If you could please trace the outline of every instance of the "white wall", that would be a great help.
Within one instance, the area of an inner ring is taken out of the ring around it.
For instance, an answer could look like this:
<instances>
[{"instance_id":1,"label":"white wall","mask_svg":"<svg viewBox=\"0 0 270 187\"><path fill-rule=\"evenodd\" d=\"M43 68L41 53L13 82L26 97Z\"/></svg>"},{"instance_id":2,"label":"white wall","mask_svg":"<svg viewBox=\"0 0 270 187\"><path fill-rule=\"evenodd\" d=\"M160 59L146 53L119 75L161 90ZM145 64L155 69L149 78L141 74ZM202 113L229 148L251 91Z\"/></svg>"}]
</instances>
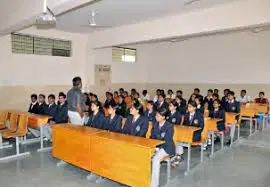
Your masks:
<instances>
[{"instance_id":1,"label":"white wall","mask_svg":"<svg viewBox=\"0 0 270 187\"><path fill-rule=\"evenodd\" d=\"M32 28L21 31L22 33L53 38L59 39L70 40L72 41L72 58L65 57L43 56L35 55L13 54L11 48L11 39L10 35L2 37L0 37L0 60L1 64L0 73L0 86L7 85L5 86L16 85L71 85L71 78L76 75L84 77L85 65L87 57L87 49L88 35L74 34L53 30L45 31L47 30L37 30L34 28Z\"/></svg>"}]
</instances>

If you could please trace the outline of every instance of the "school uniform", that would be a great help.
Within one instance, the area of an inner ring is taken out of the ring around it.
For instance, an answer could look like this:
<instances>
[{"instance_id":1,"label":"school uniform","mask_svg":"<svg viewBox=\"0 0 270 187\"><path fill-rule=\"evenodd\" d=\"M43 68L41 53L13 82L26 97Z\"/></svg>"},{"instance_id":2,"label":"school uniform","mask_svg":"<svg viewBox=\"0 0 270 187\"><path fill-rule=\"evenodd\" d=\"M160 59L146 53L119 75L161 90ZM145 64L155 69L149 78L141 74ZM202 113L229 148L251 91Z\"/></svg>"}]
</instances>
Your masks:
<instances>
[{"instance_id":1,"label":"school uniform","mask_svg":"<svg viewBox=\"0 0 270 187\"><path fill-rule=\"evenodd\" d=\"M240 96L235 100L239 102L242 103L246 103L251 102L251 98L249 96L245 95L244 97Z\"/></svg>"},{"instance_id":2,"label":"school uniform","mask_svg":"<svg viewBox=\"0 0 270 187\"><path fill-rule=\"evenodd\" d=\"M202 105L198 105L196 111L200 112L203 116L204 114L204 107Z\"/></svg>"},{"instance_id":3,"label":"school uniform","mask_svg":"<svg viewBox=\"0 0 270 187\"><path fill-rule=\"evenodd\" d=\"M192 126L201 128L201 129L194 132L193 137L193 141L200 141L201 139L201 134L203 130L204 126L204 118L202 114L203 113L201 113L197 111L192 114L190 113L189 112L184 115L184 118L183 125L190 126Z\"/></svg>"},{"instance_id":4,"label":"school uniform","mask_svg":"<svg viewBox=\"0 0 270 187\"><path fill-rule=\"evenodd\" d=\"M212 118L222 119L222 121L217 122L217 129L220 131L224 131L225 129L225 112L224 110L220 108L217 110L215 110L214 108L210 110L209 113L209 117Z\"/></svg>"},{"instance_id":5,"label":"school uniform","mask_svg":"<svg viewBox=\"0 0 270 187\"><path fill-rule=\"evenodd\" d=\"M104 104L104 106L112 106L116 104L114 100L112 99L110 100L106 100Z\"/></svg>"},{"instance_id":6,"label":"school uniform","mask_svg":"<svg viewBox=\"0 0 270 187\"><path fill-rule=\"evenodd\" d=\"M180 112L176 111L174 113L170 112L167 118L167 120L169 123L179 125L181 121L182 115L181 116Z\"/></svg>"},{"instance_id":7,"label":"school uniform","mask_svg":"<svg viewBox=\"0 0 270 187\"><path fill-rule=\"evenodd\" d=\"M37 114L43 115L47 115L48 113L48 105L45 103L40 104L38 106L38 110Z\"/></svg>"},{"instance_id":8,"label":"school uniform","mask_svg":"<svg viewBox=\"0 0 270 187\"><path fill-rule=\"evenodd\" d=\"M155 110L157 110L161 108L169 109L168 108L169 104L165 101L164 101L161 103L157 101L154 106L155 108Z\"/></svg>"},{"instance_id":9,"label":"school uniform","mask_svg":"<svg viewBox=\"0 0 270 187\"><path fill-rule=\"evenodd\" d=\"M38 109L39 103L37 102L33 103L31 103L28 110L29 113L37 114L38 113Z\"/></svg>"},{"instance_id":10,"label":"school uniform","mask_svg":"<svg viewBox=\"0 0 270 187\"><path fill-rule=\"evenodd\" d=\"M162 127L161 128L158 122L154 122L150 138L153 139L155 139L165 141L165 143L157 147L159 148L152 159L152 174L151 187L158 187L159 183L160 167L160 159L164 158L166 156L175 154L175 145L173 139L174 134L174 130L173 125L166 121Z\"/></svg>"},{"instance_id":11,"label":"school uniform","mask_svg":"<svg viewBox=\"0 0 270 187\"><path fill-rule=\"evenodd\" d=\"M147 94L141 98L143 99L141 100L148 101L150 100L150 96L151 95Z\"/></svg>"},{"instance_id":12,"label":"school uniform","mask_svg":"<svg viewBox=\"0 0 270 187\"><path fill-rule=\"evenodd\" d=\"M147 110L144 112L144 116L149 119L148 120L148 121L155 122L156 121L156 117L155 119L156 115L156 112L154 111L151 112L151 114L149 110Z\"/></svg>"},{"instance_id":13,"label":"school uniform","mask_svg":"<svg viewBox=\"0 0 270 187\"><path fill-rule=\"evenodd\" d=\"M178 105L177 110L181 115L184 115L185 114L187 109L186 106L184 106Z\"/></svg>"},{"instance_id":14,"label":"school uniform","mask_svg":"<svg viewBox=\"0 0 270 187\"><path fill-rule=\"evenodd\" d=\"M125 134L127 134L135 136L146 137L146 134L148 130L148 120L145 116L141 115L136 120L136 121L133 120L133 116L131 115L129 116L128 116L123 129L122 132Z\"/></svg>"},{"instance_id":15,"label":"school uniform","mask_svg":"<svg viewBox=\"0 0 270 187\"><path fill-rule=\"evenodd\" d=\"M108 130L112 132L117 132L121 133L122 129L122 116L118 115L116 115L112 118L113 117L109 116L105 118L105 122L104 129L107 130Z\"/></svg>"},{"instance_id":16,"label":"school uniform","mask_svg":"<svg viewBox=\"0 0 270 187\"><path fill-rule=\"evenodd\" d=\"M266 104L268 104L268 99L266 98L261 98L263 99L259 98L256 98L255 101L255 103Z\"/></svg>"},{"instance_id":17,"label":"school uniform","mask_svg":"<svg viewBox=\"0 0 270 187\"><path fill-rule=\"evenodd\" d=\"M48 107L47 115L54 117L56 113L57 106L54 102L53 104L49 104Z\"/></svg>"},{"instance_id":18,"label":"school uniform","mask_svg":"<svg viewBox=\"0 0 270 187\"><path fill-rule=\"evenodd\" d=\"M175 99L176 96L173 94L171 95L167 95L166 98L169 99L173 99L171 100Z\"/></svg>"},{"instance_id":19,"label":"school uniform","mask_svg":"<svg viewBox=\"0 0 270 187\"><path fill-rule=\"evenodd\" d=\"M122 117L126 118L127 114L127 105L123 100L123 102L118 104L118 109L119 113Z\"/></svg>"},{"instance_id":20,"label":"school uniform","mask_svg":"<svg viewBox=\"0 0 270 187\"><path fill-rule=\"evenodd\" d=\"M206 102L208 105L208 110L210 111L213 107L213 101L212 97L210 97L206 96L204 99L204 103L203 101L204 105Z\"/></svg>"},{"instance_id":21,"label":"school uniform","mask_svg":"<svg viewBox=\"0 0 270 187\"><path fill-rule=\"evenodd\" d=\"M226 101L227 103L228 99L226 96L223 96L221 100L221 106L224 110L225 109Z\"/></svg>"},{"instance_id":22,"label":"school uniform","mask_svg":"<svg viewBox=\"0 0 270 187\"><path fill-rule=\"evenodd\" d=\"M93 114L90 114L88 122L86 125L87 126L100 129L103 129L105 124L105 117L103 113L99 111L97 114L91 113Z\"/></svg>"}]
</instances>

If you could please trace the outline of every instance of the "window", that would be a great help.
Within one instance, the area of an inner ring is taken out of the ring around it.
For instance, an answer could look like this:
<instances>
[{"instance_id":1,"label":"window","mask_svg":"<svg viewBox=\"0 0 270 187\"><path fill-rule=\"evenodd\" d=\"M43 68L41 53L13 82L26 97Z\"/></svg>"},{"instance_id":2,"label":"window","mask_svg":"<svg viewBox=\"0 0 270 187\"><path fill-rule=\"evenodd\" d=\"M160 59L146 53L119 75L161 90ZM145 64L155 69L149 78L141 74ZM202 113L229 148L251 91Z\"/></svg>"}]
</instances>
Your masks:
<instances>
[{"instance_id":1,"label":"window","mask_svg":"<svg viewBox=\"0 0 270 187\"><path fill-rule=\"evenodd\" d=\"M31 54L40 55L55 56L70 57L71 55L71 45L72 45L71 41L67 41L55 39L46 38L20 34L13 34L11 35L12 45L12 51L13 53L22 54Z\"/></svg>"},{"instance_id":2,"label":"window","mask_svg":"<svg viewBox=\"0 0 270 187\"><path fill-rule=\"evenodd\" d=\"M125 62L132 63L136 62L136 49L125 48L119 47L113 47L112 50L112 58L114 62Z\"/></svg>"}]
</instances>

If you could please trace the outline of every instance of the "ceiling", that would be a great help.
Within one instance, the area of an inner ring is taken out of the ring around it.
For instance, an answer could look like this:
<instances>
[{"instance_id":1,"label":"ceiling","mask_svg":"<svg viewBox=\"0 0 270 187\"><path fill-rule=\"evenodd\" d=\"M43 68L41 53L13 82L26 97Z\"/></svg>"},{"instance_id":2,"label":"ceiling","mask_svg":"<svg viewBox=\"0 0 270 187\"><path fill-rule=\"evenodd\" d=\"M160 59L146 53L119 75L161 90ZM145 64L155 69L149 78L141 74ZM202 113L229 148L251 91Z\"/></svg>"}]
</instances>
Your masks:
<instances>
[{"instance_id":1,"label":"ceiling","mask_svg":"<svg viewBox=\"0 0 270 187\"><path fill-rule=\"evenodd\" d=\"M122 25L126 25L159 18L164 16L188 12L193 10L200 9L213 6L219 4L233 1L237 0L101 0L94 3L69 12L64 14L57 17L57 29L58 29L70 32L87 33L94 31L99 29L94 29L87 27L88 21L90 19L91 11L93 10L98 12L95 18L98 26L106 26L117 27ZM188 3L192 1L194 3Z\"/></svg>"}]
</instances>

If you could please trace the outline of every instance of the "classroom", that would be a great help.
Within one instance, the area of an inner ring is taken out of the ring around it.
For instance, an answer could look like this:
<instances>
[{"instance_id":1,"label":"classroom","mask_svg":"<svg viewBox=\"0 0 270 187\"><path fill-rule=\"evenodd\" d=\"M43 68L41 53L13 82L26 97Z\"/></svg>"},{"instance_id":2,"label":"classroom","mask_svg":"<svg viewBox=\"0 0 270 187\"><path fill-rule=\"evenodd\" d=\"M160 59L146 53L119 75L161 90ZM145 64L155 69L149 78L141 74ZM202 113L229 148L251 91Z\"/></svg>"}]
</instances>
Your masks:
<instances>
[{"instance_id":1,"label":"classroom","mask_svg":"<svg viewBox=\"0 0 270 187\"><path fill-rule=\"evenodd\" d=\"M0 95L0 186L15 187L79 187L83 186L104 187L119 187L124 186L141 187L270 187L270 161L270 119L269 112L270 84L268 65L270 61L270 0L60 0L1 0L0 5Z\"/></svg>"}]
</instances>

